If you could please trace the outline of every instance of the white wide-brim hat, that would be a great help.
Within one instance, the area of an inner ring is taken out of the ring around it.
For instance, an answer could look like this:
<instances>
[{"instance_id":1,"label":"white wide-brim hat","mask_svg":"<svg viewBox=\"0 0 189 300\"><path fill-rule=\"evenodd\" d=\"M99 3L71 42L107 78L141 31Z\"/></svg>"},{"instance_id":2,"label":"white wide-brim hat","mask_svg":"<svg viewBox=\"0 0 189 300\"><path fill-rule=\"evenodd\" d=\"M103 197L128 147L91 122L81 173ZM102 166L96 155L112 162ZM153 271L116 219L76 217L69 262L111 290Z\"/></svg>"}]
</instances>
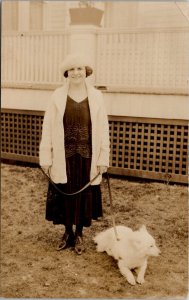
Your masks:
<instances>
[{"instance_id":1,"label":"white wide-brim hat","mask_svg":"<svg viewBox=\"0 0 189 300\"><path fill-rule=\"evenodd\" d=\"M60 65L60 70L62 74L66 77L67 77L65 73L69 70L73 68L82 67L86 67L86 76L88 76L92 74L93 73L93 69L91 65L90 59L82 54L68 54L64 60Z\"/></svg>"}]
</instances>

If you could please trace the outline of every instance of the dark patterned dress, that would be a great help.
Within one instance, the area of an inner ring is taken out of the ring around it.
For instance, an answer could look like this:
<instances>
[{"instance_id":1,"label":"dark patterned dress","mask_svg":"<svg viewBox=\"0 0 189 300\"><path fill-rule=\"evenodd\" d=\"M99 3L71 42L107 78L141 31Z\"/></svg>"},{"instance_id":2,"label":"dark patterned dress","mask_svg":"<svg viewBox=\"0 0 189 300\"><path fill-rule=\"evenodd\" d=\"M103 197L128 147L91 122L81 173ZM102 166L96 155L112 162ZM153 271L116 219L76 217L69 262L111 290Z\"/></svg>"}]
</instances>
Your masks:
<instances>
[{"instance_id":1,"label":"dark patterned dress","mask_svg":"<svg viewBox=\"0 0 189 300\"><path fill-rule=\"evenodd\" d=\"M67 193L72 193L81 189L84 185L90 181L90 175L92 151L92 129L88 99L87 98L78 103L68 96L63 120L65 136L65 148L66 164L67 178L68 180L66 184L57 184L58 188ZM53 222L55 224L74 225L82 225L86 227L90 226L92 219L97 219L102 216L102 203L100 185L92 185L79 194L72 196L65 196L57 192L55 188L49 183L46 206L46 219Z\"/></svg>"}]
</instances>

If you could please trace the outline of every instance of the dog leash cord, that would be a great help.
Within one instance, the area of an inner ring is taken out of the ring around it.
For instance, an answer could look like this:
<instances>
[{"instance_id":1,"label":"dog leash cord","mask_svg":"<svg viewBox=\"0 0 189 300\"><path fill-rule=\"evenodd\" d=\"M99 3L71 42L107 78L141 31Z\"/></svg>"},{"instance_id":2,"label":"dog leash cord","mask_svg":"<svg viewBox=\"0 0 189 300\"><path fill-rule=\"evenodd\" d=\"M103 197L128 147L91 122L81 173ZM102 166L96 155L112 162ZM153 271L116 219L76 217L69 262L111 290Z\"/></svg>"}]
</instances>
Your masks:
<instances>
[{"instance_id":1,"label":"dog leash cord","mask_svg":"<svg viewBox=\"0 0 189 300\"><path fill-rule=\"evenodd\" d=\"M40 168L42 172L53 186L59 193L63 195L70 196L76 195L82 192L83 191L95 181L100 174L100 172L89 182L82 188L80 190L73 193L66 193L59 189L56 184L55 184L51 178L50 174L50 170L48 168L47 175L41 167Z\"/></svg>"},{"instance_id":2,"label":"dog leash cord","mask_svg":"<svg viewBox=\"0 0 189 300\"><path fill-rule=\"evenodd\" d=\"M115 218L113 211L113 204L111 190L110 185L110 181L108 172L106 173L107 177L108 189L109 193L110 203L111 216L114 230L115 236L117 241L119 241L119 239L116 227Z\"/></svg>"}]
</instances>

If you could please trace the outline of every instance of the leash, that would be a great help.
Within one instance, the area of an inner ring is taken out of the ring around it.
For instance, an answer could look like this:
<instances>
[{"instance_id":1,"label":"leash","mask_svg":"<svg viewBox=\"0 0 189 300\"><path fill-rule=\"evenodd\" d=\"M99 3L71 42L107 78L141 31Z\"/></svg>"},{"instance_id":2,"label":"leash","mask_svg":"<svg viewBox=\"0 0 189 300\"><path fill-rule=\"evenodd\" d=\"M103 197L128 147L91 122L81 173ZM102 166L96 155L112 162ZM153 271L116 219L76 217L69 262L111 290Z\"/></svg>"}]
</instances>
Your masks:
<instances>
[{"instance_id":1,"label":"leash","mask_svg":"<svg viewBox=\"0 0 189 300\"><path fill-rule=\"evenodd\" d=\"M87 183L84 187L77 191L73 193L66 193L59 189L56 184L55 184L51 178L49 168L47 173L47 175L41 167L40 168L42 172L53 186L59 193L63 195L70 196L76 195L80 193L86 189L87 187L91 185L100 174L100 171L94 178L93 177L91 181Z\"/></svg>"},{"instance_id":2,"label":"leash","mask_svg":"<svg viewBox=\"0 0 189 300\"><path fill-rule=\"evenodd\" d=\"M40 166L40 169L45 176L48 180L59 193L63 195L70 196L76 195L82 192L83 191L92 184L95 180L100 174L100 172L85 185L84 187L77 191L73 193L66 193L59 189L56 184L55 184L51 178L50 173L50 169L49 167L47 174ZM108 188L110 203L111 216L114 230L115 236L117 241L121 240L119 239L116 227L115 218L113 211L113 206L112 195L110 185L110 181L108 172L106 172L106 173Z\"/></svg>"},{"instance_id":3,"label":"leash","mask_svg":"<svg viewBox=\"0 0 189 300\"><path fill-rule=\"evenodd\" d=\"M113 203L111 190L110 185L110 181L108 172L106 172L108 187L110 201L110 205L111 215L113 226L116 239L118 241L120 240L118 236L117 230L116 228L115 217L113 211Z\"/></svg>"}]
</instances>

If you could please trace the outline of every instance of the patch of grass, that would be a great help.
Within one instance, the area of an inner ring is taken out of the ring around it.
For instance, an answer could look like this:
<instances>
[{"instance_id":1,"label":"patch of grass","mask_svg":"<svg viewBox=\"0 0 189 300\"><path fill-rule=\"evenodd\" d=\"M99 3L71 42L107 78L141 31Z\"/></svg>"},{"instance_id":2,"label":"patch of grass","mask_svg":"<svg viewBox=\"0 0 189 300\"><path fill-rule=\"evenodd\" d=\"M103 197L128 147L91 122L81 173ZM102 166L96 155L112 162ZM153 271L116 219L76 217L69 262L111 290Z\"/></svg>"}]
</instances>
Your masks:
<instances>
[{"instance_id":1,"label":"patch of grass","mask_svg":"<svg viewBox=\"0 0 189 300\"><path fill-rule=\"evenodd\" d=\"M102 188L104 215L100 221L94 221L91 227L85 229L84 236L87 251L81 256L77 256L71 248L59 252L55 250L63 231L62 225L55 226L45 220L45 206L47 186L47 182L38 168L2 164L2 183L1 224L2 231L1 244L1 296L11 298L105 298L128 299L186 299L188 292L188 191L186 186L180 185L169 185L157 182L133 181L114 177L110 179L116 223L130 227L134 230L145 224L148 230L154 237L161 250L161 256L149 259L149 262L145 278L146 282L142 285L130 286L120 273L115 260L104 253L97 253L92 239L96 233L113 226L110 211L110 206L106 179L102 180Z\"/></svg>"}]
</instances>

